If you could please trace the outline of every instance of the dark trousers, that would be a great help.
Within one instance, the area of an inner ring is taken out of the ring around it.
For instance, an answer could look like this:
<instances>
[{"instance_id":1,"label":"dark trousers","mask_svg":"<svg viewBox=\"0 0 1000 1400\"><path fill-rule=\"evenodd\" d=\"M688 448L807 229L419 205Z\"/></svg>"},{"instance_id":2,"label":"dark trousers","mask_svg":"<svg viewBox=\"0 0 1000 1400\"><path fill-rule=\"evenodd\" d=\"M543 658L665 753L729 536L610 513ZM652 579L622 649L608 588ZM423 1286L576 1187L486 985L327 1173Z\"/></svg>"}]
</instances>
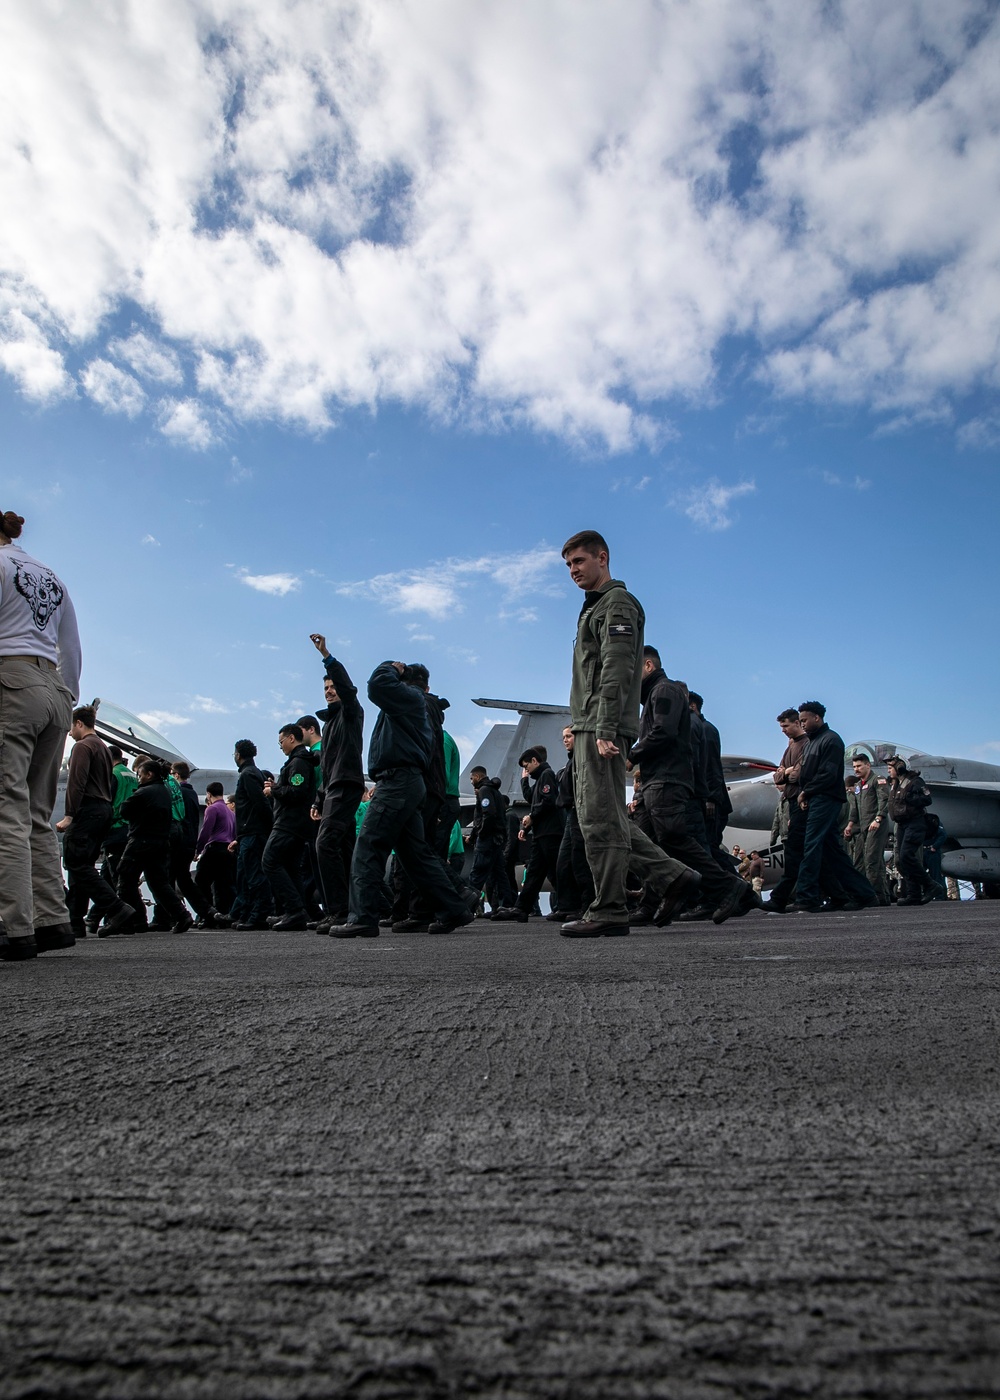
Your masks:
<instances>
[{"instance_id":1,"label":"dark trousers","mask_svg":"<svg viewBox=\"0 0 1000 1400\"><path fill-rule=\"evenodd\" d=\"M558 860L562 834L540 835L533 833L531 850L522 886L517 898L515 907L529 915L535 906L538 895L546 878L550 880L553 892L553 907L555 907L558 893Z\"/></svg>"},{"instance_id":2,"label":"dark trousers","mask_svg":"<svg viewBox=\"0 0 1000 1400\"><path fill-rule=\"evenodd\" d=\"M385 871L390 852L394 849L408 879L426 896L435 915L443 917L462 917L469 911L454 887L455 873L440 860L425 839L422 807L425 796L424 778L418 770L399 768L380 775L355 846L351 867L350 900L350 922L377 927L380 914Z\"/></svg>"},{"instance_id":3,"label":"dark trousers","mask_svg":"<svg viewBox=\"0 0 1000 1400\"><path fill-rule=\"evenodd\" d=\"M238 838L236 869L236 895L229 911L232 921L263 929L266 917L271 913L273 904L270 886L262 868L262 860L266 839L263 835L249 835Z\"/></svg>"},{"instance_id":4,"label":"dark trousers","mask_svg":"<svg viewBox=\"0 0 1000 1400\"><path fill-rule=\"evenodd\" d=\"M725 873L715 859L691 833L688 806L692 799L691 793L681 785L643 781L642 789L643 805L652 830L652 837L660 848L698 873L702 878L701 895L703 902L713 907L718 906L733 892L736 875Z\"/></svg>"},{"instance_id":5,"label":"dark trousers","mask_svg":"<svg viewBox=\"0 0 1000 1400\"><path fill-rule=\"evenodd\" d=\"M918 853L926 838L927 819L922 815L905 822L896 822L895 853L896 866L902 882L903 897L915 897L932 883L919 858Z\"/></svg>"},{"instance_id":6,"label":"dark trousers","mask_svg":"<svg viewBox=\"0 0 1000 1400\"><path fill-rule=\"evenodd\" d=\"M170 875L178 894L189 903L199 918L203 918L211 908L210 902L196 885L191 872L191 865L194 858L194 845L182 836L172 835L170 839ZM160 902L157 898L156 905L158 911Z\"/></svg>"},{"instance_id":7,"label":"dark trousers","mask_svg":"<svg viewBox=\"0 0 1000 1400\"><path fill-rule=\"evenodd\" d=\"M339 918L347 912L349 901L350 868L356 837L356 816L363 792L361 785L351 783L333 784L325 793L322 815L316 842L316 859L320 877L325 914Z\"/></svg>"},{"instance_id":8,"label":"dark trousers","mask_svg":"<svg viewBox=\"0 0 1000 1400\"><path fill-rule=\"evenodd\" d=\"M802 853L797 880L798 899L802 904L819 907L821 894L821 877L834 880L850 898L866 903L877 900L877 895L867 878L856 871L841 837L841 814L843 803L839 798L821 796L809 798Z\"/></svg>"},{"instance_id":9,"label":"dark trousers","mask_svg":"<svg viewBox=\"0 0 1000 1400\"><path fill-rule=\"evenodd\" d=\"M198 860L194 884L217 912L227 914L232 905L235 892L235 857L228 849L228 843L221 841L213 841L206 846Z\"/></svg>"},{"instance_id":10,"label":"dark trousers","mask_svg":"<svg viewBox=\"0 0 1000 1400\"><path fill-rule=\"evenodd\" d=\"M116 887L118 866L127 844L128 836L127 826L122 826L117 829L112 829L106 837L103 846L103 858L100 872L101 876L112 888Z\"/></svg>"},{"instance_id":11,"label":"dark trousers","mask_svg":"<svg viewBox=\"0 0 1000 1400\"><path fill-rule=\"evenodd\" d=\"M559 909L565 911L581 911L589 906L594 897L593 881L587 861L584 841L575 812L571 810L567 812L567 819L560 844L557 863L557 892Z\"/></svg>"},{"instance_id":12,"label":"dark trousers","mask_svg":"<svg viewBox=\"0 0 1000 1400\"><path fill-rule=\"evenodd\" d=\"M470 875L470 883L474 891L486 894L491 908L494 912L501 907L510 907L515 897L507 876L503 840L495 837L477 838Z\"/></svg>"},{"instance_id":13,"label":"dark trousers","mask_svg":"<svg viewBox=\"0 0 1000 1400\"><path fill-rule=\"evenodd\" d=\"M459 873L452 866L449 859L449 851L451 832L460 812L460 799L428 794L422 806L422 816L425 840L438 857L456 892L461 894L468 891ZM433 909L428 900L413 884L398 866L394 876L394 889L393 918L402 920L408 918L429 919L433 917Z\"/></svg>"},{"instance_id":14,"label":"dark trousers","mask_svg":"<svg viewBox=\"0 0 1000 1400\"><path fill-rule=\"evenodd\" d=\"M118 906L119 900L113 888L98 872L95 866L112 820L112 803L94 798L90 798L83 801L64 837L63 844L63 860L68 879L68 903L71 925L81 928L91 901L99 915L105 915Z\"/></svg>"},{"instance_id":15,"label":"dark trousers","mask_svg":"<svg viewBox=\"0 0 1000 1400\"><path fill-rule=\"evenodd\" d=\"M187 912L172 883L170 875L171 851L168 839L156 841L129 839L118 867L118 897L132 907L136 914L135 925L138 930L147 927L147 916L140 892L140 882L143 876L157 907L175 923L186 917Z\"/></svg>"},{"instance_id":16,"label":"dark trousers","mask_svg":"<svg viewBox=\"0 0 1000 1400\"><path fill-rule=\"evenodd\" d=\"M270 885L278 911L282 914L299 914L305 912L305 896L301 880L302 857L306 833L301 825L287 827L276 823L265 844L262 860L262 870Z\"/></svg>"}]
</instances>

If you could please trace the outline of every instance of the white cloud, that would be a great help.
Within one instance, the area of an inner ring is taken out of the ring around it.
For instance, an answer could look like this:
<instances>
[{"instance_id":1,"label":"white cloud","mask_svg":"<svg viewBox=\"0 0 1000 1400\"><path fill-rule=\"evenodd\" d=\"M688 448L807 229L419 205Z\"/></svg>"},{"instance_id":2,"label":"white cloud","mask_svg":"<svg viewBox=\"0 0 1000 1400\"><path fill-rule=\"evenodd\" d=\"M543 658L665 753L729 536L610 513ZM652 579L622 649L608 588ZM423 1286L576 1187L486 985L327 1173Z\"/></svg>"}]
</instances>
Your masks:
<instances>
[{"instance_id":1,"label":"white cloud","mask_svg":"<svg viewBox=\"0 0 1000 1400\"><path fill-rule=\"evenodd\" d=\"M163 401L159 423L160 431L172 441L200 451L212 446L217 439L198 401L191 398L178 401L169 398Z\"/></svg>"},{"instance_id":2,"label":"white cloud","mask_svg":"<svg viewBox=\"0 0 1000 1400\"><path fill-rule=\"evenodd\" d=\"M1000 61L1000 21L990 0L842 0L836 5L730 0L624 0L610 26L605 6L519 1L323 0L248 6L241 0L153 0L140 7L38 0L5 13L0 158L6 212L0 232L0 363L36 402L73 393L66 356L125 366L146 388L150 411L173 441L204 449L224 416L329 427L343 406L399 402L486 427L510 422L619 449L655 440L664 403L711 397L722 344L734 333L760 346L763 379L779 393L862 404L895 414L996 386L1000 290L1000 118L995 77ZM156 401L182 384L190 363L197 394ZM137 320L125 338L105 331L123 311Z\"/></svg>"},{"instance_id":3,"label":"white cloud","mask_svg":"<svg viewBox=\"0 0 1000 1400\"><path fill-rule=\"evenodd\" d=\"M141 538L141 544L153 547L161 547L161 542L151 534L147 534Z\"/></svg>"},{"instance_id":4,"label":"white cloud","mask_svg":"<svg viewBox=\"0 0 1000 1400\"><path fill-rule=\"evenodd\" d=\"M208 714L221 715L230 713L229 707L208 696L195 695L189 707L193 711Z\"/></svg>"},{"instance_id":5,"label":"white cloud","mask_svg":"<svg viewBox=\"0 0 1000 1400\"><path fill-rule=\"evenodd\" d=\"M857 474L852 479L844 478L838 474L827 470L822 470L820 476L824 483L835 488L846 488L861 491L868 490L872 484L870 479L864 478Z\"/></svg>"},{"instance_id":6,"label":"white cloud","mask_svg":"<svg viewBox=\"0 0 1000 1400\"><path fill-rule=\"evenodd\" d=\"M81 382L88 395L100 406L111 412L122 413L129 417L136 417L145 404L146 396L141 386L135 378L104 359L96 359L87 366L81 375Z\"/></svg>"},{"instance_id":7,"label":"white cloud","mask_svg":"<svg viewBox=\"0 0 1000 1400\"><path fill-rule=\"evenodd\" d=\"M153 710L151 711L139 712L138 717L143 723L160 732L167 733L173 728L185 726L192 722L190 717L163 710Z\"/></svg>"},{"instance_id":8,"label":"white cloud","mask_svg":"<svg viewBox=\"0 0 1000 1400\"><path fill-rule=\"evenodd\" d=\"M699 527L713 531L725 530L733 524L734 517L730 513L730 505L732 501L756 491L755 483L751 481L725 486L714 478L705 483L678 494L672 503Z\"/></svg>"},{"instance_id":9,"label":"white cloud","mask_svg":"<svg viewBox=\"0 0 1000 1400\"><path fill-rule=\"evenodd\" d=\"M179 386L184 379L179 358L173 350L157 342L143 332L134 332L129 338L113 340L109 345L109 352L117 358L125 361L140 377L169 386Z\"/></svg>"},{"instance_id":10,"label":"white cloud","mask_svg":"<svg viewBox=\"0 0 1000 1400\"><path fill-rule=\"evenodd\" d=\"M257 575L252 574L245 570L241 570L239 574L240 581L256 591L278 597L282 597L301 589L301 580L296 576L286 572Z\"/></svg>"},{"instance_id":11,"label":"white cloud","mask_svg":"<svg viewBox=\"0 0 1000 1400\"><path fill-rule=\"evenodd\" d=\"M957 434L958 445L962 448L980 451L990 451L1000 447L1000 414L978 416L964 424Z\"/></svg>"},{"instance_id":12,"label":"white cloud","mask_svg":"<svg viewBox=\"0 0 1000 1400\"><path fill-rule=\"evenodd\" d=\"M495 580L506 598L515 599L524 595L559 594L559 589L550 580L554 567L562 565L559 551L543 544L513 556L482 556L468 559L454 558L429 564L423 570L408 570L377 575L371 579L341 584L336 589L339 595L371 600L395 612L420 612L434 618L444 620L463 611L463 594L475 579L488 576Z\"/></svg>"}]
</instances>

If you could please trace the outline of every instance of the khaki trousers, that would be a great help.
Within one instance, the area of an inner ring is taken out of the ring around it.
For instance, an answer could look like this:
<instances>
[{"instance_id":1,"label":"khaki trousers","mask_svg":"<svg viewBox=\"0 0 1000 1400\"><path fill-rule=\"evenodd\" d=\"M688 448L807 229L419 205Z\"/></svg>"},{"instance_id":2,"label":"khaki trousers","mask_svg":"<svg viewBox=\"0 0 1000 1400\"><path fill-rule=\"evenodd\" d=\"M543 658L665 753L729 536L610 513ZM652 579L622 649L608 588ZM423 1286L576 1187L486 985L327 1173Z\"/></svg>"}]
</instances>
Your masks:
<instances>
[{"instance_id":1,"label":"khaki trousers","mask_svg":"<svg viewBox=\"0 0 1000 1400\"><path fill-rule=\"evenodd\" d=\"M620 735L614 740L620 754L611 758L600 757L594 732L576 731L573 760L576 810L595 887L595 899L582 916L589 921L627 924L626 875L630 869L660 898L688 867L664 853L635 823L628 821L625 797L625 759L632 741Z\"/></svg>"},{"instance_id":2,"label":"khaki trousers","mask_svg":"<svg viewBox=\"0 0 1000 1400\"><path fill-rule=\"evenodd\" d=\"M69 923L57 836L51 824L60 767L72 717L73 699L56 670L41 668L28 659L0 659L0 915L10 938L31 937L35 928Z\"/></svg>"}]
</instances>

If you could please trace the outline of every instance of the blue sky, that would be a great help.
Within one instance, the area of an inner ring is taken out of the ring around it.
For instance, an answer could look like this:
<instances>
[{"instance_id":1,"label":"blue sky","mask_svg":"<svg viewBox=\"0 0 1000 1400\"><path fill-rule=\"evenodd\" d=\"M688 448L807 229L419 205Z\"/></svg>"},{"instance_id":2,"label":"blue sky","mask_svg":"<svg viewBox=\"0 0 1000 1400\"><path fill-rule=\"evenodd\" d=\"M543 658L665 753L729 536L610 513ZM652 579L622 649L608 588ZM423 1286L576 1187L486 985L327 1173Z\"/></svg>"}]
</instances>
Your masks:
<instances>
[{"instance_id":1,"label":"blue sky","mask_svg":"<svg viewBox=\"0 0 1000 1400\"><path fill-rule=\"evenodd\" d=\"M25 542L61 572L76 598L85 644L84 688L150 717L199 764L226 764L237 736L273 751L277 725L321 703L321 670L307 633L322 630L360 683L382 658L425 659L467 756L494 717L470 704L474 695L565 701L578 598L557 555L570 532L595 525L611 540L613 569L640 597L669 670L703 693L728 751L778 756L777 710L818 696L845 738L878 737L989 759L1000 753L995 635L1000 275L999 23L995 4L769 5L714 3L601 5L236 3L165 0L111 11L82 2L55 25L55 4L43 1L6 21L2 175L12 213L0 235L0 400L6 447L1 506L27 516Z\"/></svg>"}]
</instances>

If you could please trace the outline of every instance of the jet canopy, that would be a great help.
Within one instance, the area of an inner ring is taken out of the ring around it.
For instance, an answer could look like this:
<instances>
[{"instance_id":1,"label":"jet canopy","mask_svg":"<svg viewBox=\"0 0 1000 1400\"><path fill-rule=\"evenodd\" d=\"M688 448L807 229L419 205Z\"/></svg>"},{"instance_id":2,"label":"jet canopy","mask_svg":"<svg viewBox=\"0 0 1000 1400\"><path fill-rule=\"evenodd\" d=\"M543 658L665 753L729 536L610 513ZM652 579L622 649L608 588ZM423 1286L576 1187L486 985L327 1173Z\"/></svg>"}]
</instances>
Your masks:
<instances>
[{"instance_id":1,"label":"jet canopy","mask_svg":"<svg viewBox=\"0 0 1000 1400\"><path fill-rule=\"evenodd\" d=\"M172 763L184 760L194 772L196 767L176 746L138 716L110 702L97 700L93 703L97 709L96 731L105 742L118 745L122 750L134 755L142 753Z\"/></svg>"}]
</instances>

